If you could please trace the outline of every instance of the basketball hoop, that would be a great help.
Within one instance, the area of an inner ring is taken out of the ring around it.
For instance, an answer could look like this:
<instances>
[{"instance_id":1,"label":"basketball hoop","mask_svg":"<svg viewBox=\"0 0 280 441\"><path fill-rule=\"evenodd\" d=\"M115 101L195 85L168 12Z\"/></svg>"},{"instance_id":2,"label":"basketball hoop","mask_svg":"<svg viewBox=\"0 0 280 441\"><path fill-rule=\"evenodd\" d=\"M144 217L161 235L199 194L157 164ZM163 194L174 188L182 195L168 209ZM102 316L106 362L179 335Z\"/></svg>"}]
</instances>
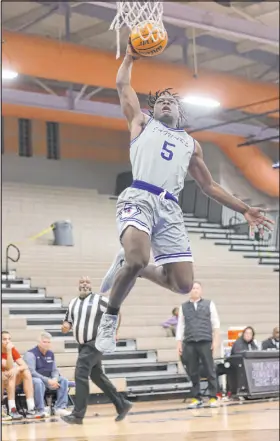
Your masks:
<instances>
[{"instance_id":1,"label":"basketball hoop","mask_svg":"<svg viewBox=\"0 0 280 441\"><path fill-rule=\"evenodd\" d=\"M120 58L120 29L125 25L131 30L137 28L142 40L147 40L151 37L156 43L160 38L164 38L165 30L162 20L163 10L163 2L116 2L117 6L117 14L110 26L110 30L115 30L117 37L117 51L116 58ZM148 23L153 24L147 34L147 27L144 26ZM144 28L146 32L143 33Z\"/></svg>"}]
</instances>

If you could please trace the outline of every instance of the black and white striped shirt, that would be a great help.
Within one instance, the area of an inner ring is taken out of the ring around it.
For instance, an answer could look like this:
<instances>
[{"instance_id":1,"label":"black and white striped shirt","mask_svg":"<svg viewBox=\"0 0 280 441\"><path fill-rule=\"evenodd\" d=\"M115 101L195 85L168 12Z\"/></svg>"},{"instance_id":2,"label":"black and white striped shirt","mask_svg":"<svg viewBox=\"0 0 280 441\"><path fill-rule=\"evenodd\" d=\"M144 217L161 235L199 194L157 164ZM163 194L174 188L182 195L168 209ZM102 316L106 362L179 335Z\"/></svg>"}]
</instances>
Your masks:
<instances>
[{"instance_id":1,"label":"black and white striped shirt","mask_svg":"<svg viewBox=\"0 0 280 441\"><path fill-rule=\"evenodd\" d=\"M78 343L82 344L96 339L97 331L102 315L106 311L108 303L108 299L105 297L95 293L90 293L86 298L82 299L78 297L74 298L70 303L67 311L65 317L65 321L69 322L72 326L73 331L73 335Z\"/></svg>"}]
</instances>

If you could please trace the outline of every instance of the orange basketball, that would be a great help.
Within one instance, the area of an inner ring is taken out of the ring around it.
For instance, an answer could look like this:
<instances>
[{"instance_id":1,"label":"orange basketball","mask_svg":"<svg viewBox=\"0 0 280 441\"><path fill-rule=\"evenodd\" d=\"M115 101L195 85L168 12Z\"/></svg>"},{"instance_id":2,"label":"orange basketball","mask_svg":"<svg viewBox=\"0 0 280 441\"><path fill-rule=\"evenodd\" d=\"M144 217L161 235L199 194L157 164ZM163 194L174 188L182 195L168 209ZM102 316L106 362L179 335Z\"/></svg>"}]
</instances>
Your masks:
<instances>
[{"instance_id":1,"label":"orange basketball","mask_svg":"<svg viewBox=\"0 0 280 441\"><path fill-rule=\"evenodd\" d=\"M143 56L154 56L158 55L163 52L167 44L168 40L168 36L166 30L160 31L157 29L153 23L145 23L132 30L130 37L133 48L137 53Z\"/></svg>"}]
</instances>

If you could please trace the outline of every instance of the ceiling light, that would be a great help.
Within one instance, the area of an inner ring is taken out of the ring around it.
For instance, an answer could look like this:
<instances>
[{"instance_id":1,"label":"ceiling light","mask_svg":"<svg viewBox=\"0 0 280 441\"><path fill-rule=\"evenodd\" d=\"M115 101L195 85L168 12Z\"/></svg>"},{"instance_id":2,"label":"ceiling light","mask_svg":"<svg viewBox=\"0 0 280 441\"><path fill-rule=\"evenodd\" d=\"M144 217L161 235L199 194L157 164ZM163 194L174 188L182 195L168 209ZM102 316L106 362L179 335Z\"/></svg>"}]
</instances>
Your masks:
<instances>
[{"instance_id":1,"label":"ceiling light","mask_svg":"<svg viewBox=\"0 0 280 441\"><path fill-rule=\"evenodd\" d=\"M200 96L188 96L183 99L184 104L185 103L186 103L203 107L214 108L221 106L219 105L221 104L217 101L211 98Z\"/></svg>"},{"instance_id":2,"label":"ceiling light","mask_svg":"<svg viewBox=\"0 0 280 441\"><path fill-rule=\"evenodd\" d=\"M2 79L15 79L18 75L18 73L12 70L7 69L3 69L2 72Z\"/></svg>"}]
</instances>

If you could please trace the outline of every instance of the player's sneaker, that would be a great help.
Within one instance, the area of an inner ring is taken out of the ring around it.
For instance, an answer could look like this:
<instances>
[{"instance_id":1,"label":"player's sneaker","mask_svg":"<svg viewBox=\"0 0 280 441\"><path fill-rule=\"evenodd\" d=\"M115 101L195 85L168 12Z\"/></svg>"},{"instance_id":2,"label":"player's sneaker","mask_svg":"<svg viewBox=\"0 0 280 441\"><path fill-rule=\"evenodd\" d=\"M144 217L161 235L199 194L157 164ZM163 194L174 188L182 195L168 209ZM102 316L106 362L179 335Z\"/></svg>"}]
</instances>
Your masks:
<instances>
[{"instance_id":1,"label":"player's sneaker","mask_svg":"<svg viewBox=\"0 0 280 441\"><path fill-rule=\"evenodd\" d=\"M213 408L217 408L219 405L218 400L215 398L210 398L207 404L209 407Z\"/></svg>"},{"instance_id":2,"label":"player's sneaker","mask_svg":"<svg viewBox=\"0 0 280 441\"><path fill-rule=\"evenodd\" d=\"M111 353L115 351L116 347L116 335L118 320L118 315L112 315L104 313L101 319L100 324L98 328L96 341L95 344L96 349L103 354L104 353Z\"/></svg>"},{"instance_id":3,"label":"player's sneaker","mask_svg":"<svg viewBox=\"0 0 280 441\"><path fill-rule=\"evenodd\" d=\"M189 404L187 408L190 409L195 409L203 407L203 401L198 399L192 399L190 404Z\"/></svg>"},{"instance_id":4,"label":"player's sneaker","mask_svg":"<svg viewBox=\"0 0 280 441\"><path fill-rule=\"evenodd\" d=\"M103 279L100 287L100 291L101 293L105 293L109 290L110 290L113 284L115 277L117 273L125 262L125 253L123 248L122 247L116 256L114 261Z\"/></svg>"},{"instance_id":5,"label":"player's sneaker","mask_svg":"<svg viewBox=\"0 0 280 441\"><path fill-rule=\"evenodd\" d=\"M42 412L35 410L28 410L25 415L26 419L40 419L45 417L44 412Z\"/></svg>"},{"instance_id":6,"label":"player's sneaker","mask_svg":"<svg viewBox=\"0 0 280 441\"><path fill-rule=\"evenodd\" d=\"M71 413L72 412L66 409L58 408L56 409L54 409L54 415L57 416L69 416Z\"/></svg>"},{"instance_id":7,"label":"player's sneaker","mask_svg":"<svg viewBox=\"0 0 280 441\"><path fill-rule=\"evenodd\" d=\"M24 419L23 418L23 415L19 414L16 408L12 408L9 412L9 416L15 421Z\"/></svg>"},{"instance_id":8,"label":"player's sneaker","mask_svg":"<svg viewBox=\"0 0 280 441\"><path fill-rule=\"evenodd\" d=\"M8 421L12 420L12 417L9 415L8 415L4 406L2 406L2 421Z\"/></svg>"}]
</instances>

